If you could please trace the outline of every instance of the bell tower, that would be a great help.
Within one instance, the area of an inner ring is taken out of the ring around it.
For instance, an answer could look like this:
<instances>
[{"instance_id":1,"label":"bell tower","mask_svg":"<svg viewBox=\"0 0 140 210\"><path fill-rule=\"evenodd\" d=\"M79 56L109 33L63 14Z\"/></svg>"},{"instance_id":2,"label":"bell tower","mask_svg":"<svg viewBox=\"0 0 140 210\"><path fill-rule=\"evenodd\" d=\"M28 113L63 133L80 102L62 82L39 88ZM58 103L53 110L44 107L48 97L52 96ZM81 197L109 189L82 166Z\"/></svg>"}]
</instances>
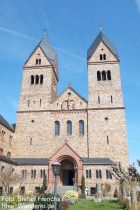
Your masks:
<instances>
[{"instance_id":1,"label":"bell tower","mask_svg":"<svg viewBox=\"0 0 140 210\"><path fill-rule=\"evenodd\" d=\"M89 141L89 157L106 157L110 158L115 161L120 160L124 165L128 165L128 151L126 130L125 113L125 108L123 102L123 97L121 84L120 71L120 62L118 54L116 49L113 45L108 39L101 30L98 35L92 44L87 53L88 73L88 109Z\"/></svg>"},{"instance_id":2,"label":"bell tower","mask_svg":"<svg viewBox=\"0 0 140 210\"><path fill-rule=\"evenodd\" d=\"M57 55L54 49L53 48L50 44L45 34L44 34L41 41L39 43L35 49L31 54L25 63L23 67L23 75L21 92L20 96L19 107L18 111L24 111L37 110L48 109L51 102L56 96L57 92L58 75L57 62Z\"/></svg>"}]
</instances>

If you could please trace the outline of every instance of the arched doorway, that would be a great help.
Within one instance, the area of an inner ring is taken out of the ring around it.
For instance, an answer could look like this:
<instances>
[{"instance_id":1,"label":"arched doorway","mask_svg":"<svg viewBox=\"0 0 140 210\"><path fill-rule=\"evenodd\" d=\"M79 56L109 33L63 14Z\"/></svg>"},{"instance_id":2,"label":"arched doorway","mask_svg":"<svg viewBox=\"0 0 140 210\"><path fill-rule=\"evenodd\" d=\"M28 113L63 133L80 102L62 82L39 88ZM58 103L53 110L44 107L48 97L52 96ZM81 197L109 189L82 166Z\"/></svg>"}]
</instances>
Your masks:
<instances>
[{"instance_id":1,"label":"arched doorway","mask_svg":"<svg viewBox=\"0 0 140 210\"><path fill-rule=\"evenodd\" d=\"M71 160L67 159L65 159L60 162L61 166L60 175L60 179L62 183L62 185L72 186L74 183L75 173L75 169L74 164Z\"/></svg>"}]
</instances>

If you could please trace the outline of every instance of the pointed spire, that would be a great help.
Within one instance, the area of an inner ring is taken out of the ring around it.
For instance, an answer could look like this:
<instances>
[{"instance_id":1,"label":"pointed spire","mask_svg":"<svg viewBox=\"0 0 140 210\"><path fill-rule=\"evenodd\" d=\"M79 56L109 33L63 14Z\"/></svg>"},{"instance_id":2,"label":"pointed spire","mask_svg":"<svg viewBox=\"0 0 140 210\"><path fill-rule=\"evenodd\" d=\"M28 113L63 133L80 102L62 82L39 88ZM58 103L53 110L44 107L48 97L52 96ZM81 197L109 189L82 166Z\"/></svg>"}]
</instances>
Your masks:
<instances>
[{"instance_id":1,"label":"pointed spire","mask_svg":"<svg viewBox=\"0 0 140 210\"><path fill-rule=\"evenodd\" d=\"M101 42L103 42L109 49L119 62L119 58L118 53L116 49L113 45L105 35L102 30L104 29L101 27L100 26L100 31L96 38L93 42L91 46L88 50L87 55L87 59L89 59L93 54L96 50L98 46L100 43Z\"/></svg>"}]
</instances>

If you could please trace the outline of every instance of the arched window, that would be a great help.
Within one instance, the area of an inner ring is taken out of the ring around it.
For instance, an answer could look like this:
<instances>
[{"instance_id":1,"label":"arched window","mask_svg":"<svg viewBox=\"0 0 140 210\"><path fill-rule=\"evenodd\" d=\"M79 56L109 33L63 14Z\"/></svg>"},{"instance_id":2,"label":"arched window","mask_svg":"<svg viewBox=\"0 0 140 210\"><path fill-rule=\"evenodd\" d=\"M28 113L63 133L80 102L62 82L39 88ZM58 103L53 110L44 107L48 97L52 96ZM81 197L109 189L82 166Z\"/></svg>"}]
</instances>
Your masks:
<instances>
[{"instance_id":1,"label":"arched window","mask_svg":"<svg viewBox=\"0 0 140 210\"><path fill-rule=\"evenodd\" d=\"M72 122L71 121L67 121L67 133L68 135L72 135Z\"/></svg>"},{"instance_id":2,"label":"arched window","mask_svg":"<svg viewBox=\"0 0 140 210\"><path fill-rule=\"evenodd\" d=\"M79 122L79 133L80 135L84 135L84 122L85 121L81 120Z\"/></svg>"},{"instance_id":3,"label":"arched window","mask_svg":"<svg viewBox=\"0 0 140 210\"><path fill-rule=\"evenodd\" d=\"M107 79L110 80L111 80L111 71L109 69L107 72Z\"/></svg>"},{"instance_id":4,"label":"arched window","mask_svg":"<svg viewBox=\"0 0 140 210\"><path fill-rule=\"evenodd\" d=\"M105 82L106 78L106 72L104 71L102 71L102 80L104 80Z\"/></svg>"},{"instance_id":5,"label":"arched window","mask_svg":"<svg viewBox=\"0 0 140 210\"><path fill-rule=\"evenodd\" d=\"M38 63L41 64L41 59L38 59Z\"/></svg>"},{"instance_id":6,"label":"arched window","mask_svg":"<svg viewBox=\"0 0 140 210\"><path fill-rule=\"evenodd\" d=\"M36 84L40 83L39 82L39 77L40 76L36 75Z\"/></svg>"},{"instance_id":7,"label":"arched window","mask_svg":"<svg viewBox=\"0 0 140 210\"><path fill-rule=\"evenodd\" d=\"M40 60L36 59L36 65L40 62L38 61Z\"/></svg>"},{"instance_id":8,"label":"arched window","mask_svg":"<svg viewBox=\"0 0 140 210\"><path fill-rule=\"evenodd\" d=\"M35 84L34 83L34 77L35 76L31 75L31 85Z\"/></svg>"},{"instance_id":9,"label":"arched window","mask_svg":"<svg viewBox=\"0 0 140 210\"><path fill-rule=\"evenodd\" d=\"M97 71L97 81L101 81L101 72L99 71Z\"/></svg>"},{"instance_id":10,"label":"arched window","mask_svg":"<svg viewBox=\"0 0 140 210\"><path fill-rule=\"evenodd\" d=\"M106 60L106 54L103 54L103 59Z\"/></svg>"},{"instance_id":11,"label":"arched window","mask_svg":"<svg viewBox=\"0 0 140 210\"><path fill-rule=\"evenodd\" d=\"M55 121L55 135L60 135L60 122L59 121Z\"/></svg>"},{"instance_id":12,"label":"arched window","mask_svg":"<svg viewBox=\"0 0 140 210\"><path fill-rule=\"evenodd\" d=\"M103 60L102 54L100 54L100 60Z\"/></svg>"},{"instance_id":13,"label":"arched window","mask_svg":"<svg viewBox=\"0 0 140 210\"><path fill-rule=\"evenodd\" d=\"M43 75L40 75L40 84L43 84Z\"/></svg>"}]
</instances>

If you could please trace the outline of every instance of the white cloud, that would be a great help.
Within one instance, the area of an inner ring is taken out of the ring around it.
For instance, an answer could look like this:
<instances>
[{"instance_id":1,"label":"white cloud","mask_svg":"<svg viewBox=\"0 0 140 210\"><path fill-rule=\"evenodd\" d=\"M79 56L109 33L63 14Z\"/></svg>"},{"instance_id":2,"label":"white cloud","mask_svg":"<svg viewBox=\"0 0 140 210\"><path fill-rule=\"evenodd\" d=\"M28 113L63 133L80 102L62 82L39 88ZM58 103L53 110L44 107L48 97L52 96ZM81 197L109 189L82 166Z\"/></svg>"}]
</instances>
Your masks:
<instances>
[{"instance_id":1,"label":"white cloud","mask_svg":"<svg viewBox=\"0 0 140 210\"><path fill-rule=\"evenodd\" d=\"M135 0L135 2L137 6L138 11L140 12L140 0Z\"/></svg>"}]
</instances>

